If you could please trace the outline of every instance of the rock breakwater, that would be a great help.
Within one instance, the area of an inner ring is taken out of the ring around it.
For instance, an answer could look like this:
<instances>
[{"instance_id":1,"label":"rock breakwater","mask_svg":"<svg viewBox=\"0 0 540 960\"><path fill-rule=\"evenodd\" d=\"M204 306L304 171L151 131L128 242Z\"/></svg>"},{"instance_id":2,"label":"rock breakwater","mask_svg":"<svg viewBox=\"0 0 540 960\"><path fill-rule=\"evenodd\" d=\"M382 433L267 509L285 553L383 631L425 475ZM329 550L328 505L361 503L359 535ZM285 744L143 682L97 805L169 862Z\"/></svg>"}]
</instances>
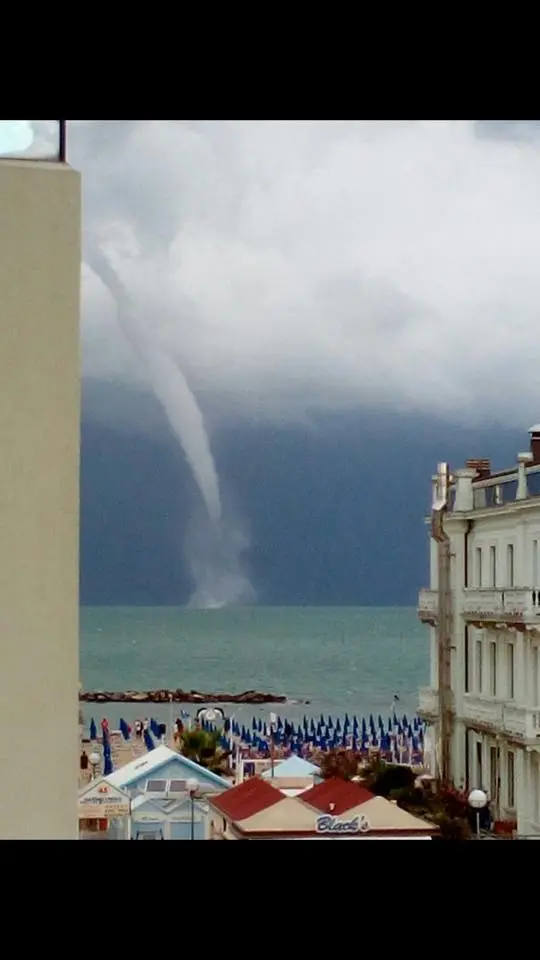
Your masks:
<instances>
[{"instance_id":1,"label":"rock breakwater","mask_svg":"<svg viewBox=\"0 0 540 960\"><path fill-rule=\"evenodd\" d=\"M164 704L170 703L219 704L229 703L236 704L258 704L287 703L287 697L274 694L255 691L248 691L238 694L191 691L158 689L144 692L132 691L113 692L107 691L81 692L79 696L80 702L91 703L129 703L136 704L141 703Z\"/></svg>"}]
</instances>

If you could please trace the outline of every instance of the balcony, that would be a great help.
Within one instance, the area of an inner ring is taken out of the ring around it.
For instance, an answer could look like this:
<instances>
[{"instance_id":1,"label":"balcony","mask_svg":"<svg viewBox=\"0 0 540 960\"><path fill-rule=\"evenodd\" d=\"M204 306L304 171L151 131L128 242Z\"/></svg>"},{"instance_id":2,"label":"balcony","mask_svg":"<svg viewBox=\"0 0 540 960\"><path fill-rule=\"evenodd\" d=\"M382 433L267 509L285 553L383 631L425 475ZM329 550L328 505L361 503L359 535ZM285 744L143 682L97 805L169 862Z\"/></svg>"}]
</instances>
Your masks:
<instances>
[{"instance_id":1,"label":"balcony","mask_svg":"<svg viewBox=\"0 0 540 960\"><path fill-rule=\"evenodd\" d=\"M432 688L421 688L419 692L419 714L428 718L434 718L438 717L439 711L439 704L438 691Z\"/></svg>"},{"instance_id":2,"label":"balcony","mask_svg":"<svg viewBox=\"0 0 540 960\"><path fill-rule=\"evenodd\" d=\"M463 594L461 606L462 612L466 620L480 625L497 623L518 624L540 628L540 591L525 589L466 589Z\"/></svg>"},{"instance_id":3,"label":"balcony","mask_svg":"<svg viewBox=\"0 0 540 960\"><path fill-rule=\"evenodd\" d=\"M0 120L0 158L7 159L14 159L63 162L66 158L66 121L60 120Z\"/></svg>"},{"instance_id":4,"label":"balcony","mask_svg":"<svg viewBox=\"0 0 540 960\"><path fill-rule=\"evenodd\" d=\"M473 727L477 726L481 729L488 729L494 733L524 741L537 741L540 737L540 711L527 709L523 707L510 705L500 701L480 698L476 695L464 695L460 719Z\"/></svg>"},{"instance_id":5,"label":"balcony","mask_svg":"<svg viewBox=\"0 0 540 960\"><path fill-rule=\"evenodd\" d=\"M417 613L419 618L422 622L434 625L436 622L438 614L438 592L427 589L420 590Z\"/></svg>"}]
</instances>

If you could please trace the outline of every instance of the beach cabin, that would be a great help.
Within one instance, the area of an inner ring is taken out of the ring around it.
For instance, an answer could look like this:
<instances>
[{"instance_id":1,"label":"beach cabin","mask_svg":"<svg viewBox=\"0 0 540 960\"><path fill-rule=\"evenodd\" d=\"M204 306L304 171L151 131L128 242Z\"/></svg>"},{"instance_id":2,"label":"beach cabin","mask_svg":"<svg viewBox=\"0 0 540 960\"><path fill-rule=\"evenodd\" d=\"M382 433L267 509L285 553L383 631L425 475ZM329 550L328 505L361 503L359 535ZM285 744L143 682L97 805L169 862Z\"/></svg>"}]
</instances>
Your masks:
<instances>
[{"instance_id":1,"label":"beach cabin","mask_svg":"<svg viewBox=\"0 0 540 960\"><path fill-rule=\"evenodd\" d=\"M131 796L131 812L128 823L121 826L117 821L111 825L111 834L116 832L116 839L154 839L173 840L206 839L208 803L206 797L218 795L231 787L225 779L207 770L165 746L161 746L122 767L106 778L106 782ZM190 791L195 780L198 786L195 795Z\"/></svg>"},{"instance_id":2,"label":"beach cabin","mask_svg":"<svg viewBox=\"0 0 540 960\"><path fill-rule=\"evenodd\" d=\"M262 778L288 796L296 796L306 791L322 781L320 768L298 756L293 755L282 761L277 762L274 766L262 773Z\"/></svg>"}]
</instances>

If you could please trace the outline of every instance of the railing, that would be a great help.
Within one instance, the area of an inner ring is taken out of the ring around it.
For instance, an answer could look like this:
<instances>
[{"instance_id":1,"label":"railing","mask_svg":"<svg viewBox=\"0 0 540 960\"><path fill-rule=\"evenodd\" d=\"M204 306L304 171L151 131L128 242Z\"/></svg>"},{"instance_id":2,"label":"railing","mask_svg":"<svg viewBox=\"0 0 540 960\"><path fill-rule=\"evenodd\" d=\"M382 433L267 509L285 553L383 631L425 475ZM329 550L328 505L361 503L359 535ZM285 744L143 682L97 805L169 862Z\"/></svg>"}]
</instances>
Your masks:
<instances>
[{"instance_id":1,"label":"railing","mask_svg":"<svg viewBox=\"0 0 540 960\"><path fill-rule=\"evenodd\" d=\"M524 622L540 620L540 590L524 589L490 589L468 588L464 590L461 609L464 616L468 619L474 619L511 622L513 621Z\"/></svg>"},{"instance_id":2,"label":"railing","mask_svg":"<svg viewBox=\"0 0 540 960\"><path fill-rule=\"evenodd\" d=\"M419 618L422 620L430 620L436 618L438 614L438 592L433 590L426 589L422 589L419 595L418 606L417 610Z\"/></svg>"},{"instance_id":3,"label":"railing","mask_svg":"<svg viewBox=\"0 0 540 960\"><path fill-rule=\"evenodd\" d=\"M517 706L513 706L501 701L485 699L467 693L463 698L460 718L466 722L492 728L495 733L517 737L524 740L535 740L540 734L540 711Z\"/></svg>"},{"instance_id":4,"label":"railing","mask_svg":"<svg viewBox=\"0 0 540 960\"><path fill-rule=\"evenodd\" d=\"M65 162L67 147L67 120L0 120L0 159L18 159L27 160Z\"/></svg>"}]
</instances>

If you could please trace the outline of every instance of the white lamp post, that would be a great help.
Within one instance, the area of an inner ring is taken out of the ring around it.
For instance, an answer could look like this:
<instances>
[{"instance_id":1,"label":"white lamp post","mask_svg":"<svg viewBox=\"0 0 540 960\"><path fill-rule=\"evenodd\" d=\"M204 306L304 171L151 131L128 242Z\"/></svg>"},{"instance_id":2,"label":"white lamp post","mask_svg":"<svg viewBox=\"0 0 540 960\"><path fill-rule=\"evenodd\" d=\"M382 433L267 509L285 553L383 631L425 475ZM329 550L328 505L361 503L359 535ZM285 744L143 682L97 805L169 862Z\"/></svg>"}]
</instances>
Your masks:
<instances>
[{"instance_id":1,"label":"white lamp post","mask_svg":"<svg viewBox=\"0 0 540 960\"><path fill-rule=\"evenodd\" d=\"M96 770L100 764L101 760L100 754L96 752L92 752L89 757L89 761L92 769L92 780L96 780Z\"/></svg>"},{"instance_id":2,"label":"white lamp post","mask_svg":"<svg viewBox=\"0 0 540 960\"><path fill-rule=\"evenodd\" d=\"M191 800L191 840L195 840L195 808L194 804L196 795L199 789L199 781L194 778L190 778L187 782L186 786Z\"/></svg>"},{"instance_id":3,"label":"white lamp post","mask_svg":"<svg viewBox=\"0 0 540 960\"><path fill-rule=\"evenodd\" d=\"M479 789L473 789L470 793L468 799L469 806L476 812L477 838L480 839L480 812L488 805L488 798L485 792Z\"/></svg>"}]
</instances>

